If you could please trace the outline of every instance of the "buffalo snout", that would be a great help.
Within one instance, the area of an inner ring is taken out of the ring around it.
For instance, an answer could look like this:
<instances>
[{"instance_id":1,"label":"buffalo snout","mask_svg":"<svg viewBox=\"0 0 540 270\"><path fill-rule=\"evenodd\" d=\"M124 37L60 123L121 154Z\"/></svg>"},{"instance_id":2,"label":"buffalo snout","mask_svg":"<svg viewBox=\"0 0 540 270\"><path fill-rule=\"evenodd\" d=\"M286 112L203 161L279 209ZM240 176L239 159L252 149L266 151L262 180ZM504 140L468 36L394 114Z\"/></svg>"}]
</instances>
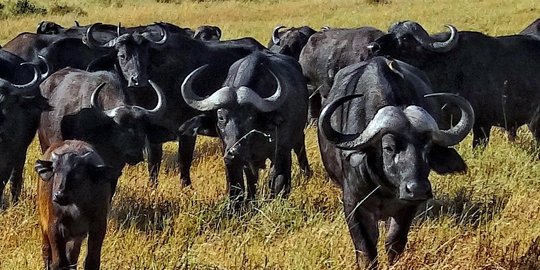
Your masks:
<instances>
[{"instance_id":1,"label":"buffalo snout","mask_svg":"<svg viewBox=\"0 0 540 270\"><path fill-rule=\"evenodd\" d=\"M430 181L424 181L408 180L410 181L405 181L401 183L400 187L400 191L399 198L404 200L419 201L426 200L433 197Z\"/></svg>"}]
</instances>

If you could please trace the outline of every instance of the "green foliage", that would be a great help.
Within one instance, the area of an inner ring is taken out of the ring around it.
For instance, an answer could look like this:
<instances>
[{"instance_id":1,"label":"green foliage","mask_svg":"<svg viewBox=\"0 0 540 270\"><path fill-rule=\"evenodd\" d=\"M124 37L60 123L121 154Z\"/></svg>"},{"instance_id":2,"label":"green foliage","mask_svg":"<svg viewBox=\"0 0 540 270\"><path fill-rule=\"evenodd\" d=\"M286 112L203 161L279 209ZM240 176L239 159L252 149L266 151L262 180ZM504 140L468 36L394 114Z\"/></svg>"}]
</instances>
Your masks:
<instances>
[{"instance_id":1,"label":"green foliage","mask_svg":"<svg viewBox=\"0 0 540 270\"><path fill-rule=\"evenodd\" d=\"M18 0L13 7L11 11L12 15L23 15L36 14L43 15L47 14L47 10L45 8L37 6L28 0Z\"/></svg>"},{"instance_id":2,"label":"green foliage","mask_svg":"<svg viewBox=\"0 0 540 270\"><path fill-rule=\"evenodd\" d=\"M59 15L74 14L77 16L88 16L87 12L80 7L74 6L72 6L56 3L51 6L49 10L51 15Z\"/></svg>"}]
</instances>

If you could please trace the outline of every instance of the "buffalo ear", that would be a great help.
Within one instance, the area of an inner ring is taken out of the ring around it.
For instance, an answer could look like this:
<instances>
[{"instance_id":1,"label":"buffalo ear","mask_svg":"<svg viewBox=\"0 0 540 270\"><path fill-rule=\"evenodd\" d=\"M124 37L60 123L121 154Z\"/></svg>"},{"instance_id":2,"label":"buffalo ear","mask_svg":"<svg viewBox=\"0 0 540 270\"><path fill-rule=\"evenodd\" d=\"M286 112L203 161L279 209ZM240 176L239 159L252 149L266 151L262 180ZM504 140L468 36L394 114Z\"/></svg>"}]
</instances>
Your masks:
<instances>
[{"instance_id":1,"label":"buffalo ear","mask_svg":"<svg viewBox=\"0 0 540 270\"><path fill-rule=\"evenodd\" d=\"M115 122L101 112L93 108L84 108L74 114L64 116L61 121L61 128L62 138L65 140L75 139L90 142L94 142L101 135L111 133L111 127Z\"/></svg>"},{"instance_id":2,"label":"buffalo ear","mask_svg":"<svg viewBox=\"0 0 540 270\"><path fill-rule=\"evenodd\" d=\"M52 178L53 174L53 161L36 160L35 169L36 171L39 175L44 181L48 181Z\"/></svg>"},{"instance_id":3,"label":"buffalo ear","mask_svg":"<svg viewBox=\"0 0 540 270\"><path fill-rule=\"evenodd\" d=\"M181 135L191 136L195 136L197 133L198 129L202 127L204 125L205 119L209 117L205 115L198 115L184 122L178 129L178 133Z\"/></svg>"},{"instance_id":4,"label":"buffalo ear","mask_svg":"<svg viewBox=\"0 0 540 270\"><path fill-rule=\"evenodd\" d=\"M465 162L459 154L455 149L441 146L437 145L433 145L428 157L430 167L436 172L440 174L457 173L463 173L467 171L467 166Z\"/></svg>"}]
</instances>

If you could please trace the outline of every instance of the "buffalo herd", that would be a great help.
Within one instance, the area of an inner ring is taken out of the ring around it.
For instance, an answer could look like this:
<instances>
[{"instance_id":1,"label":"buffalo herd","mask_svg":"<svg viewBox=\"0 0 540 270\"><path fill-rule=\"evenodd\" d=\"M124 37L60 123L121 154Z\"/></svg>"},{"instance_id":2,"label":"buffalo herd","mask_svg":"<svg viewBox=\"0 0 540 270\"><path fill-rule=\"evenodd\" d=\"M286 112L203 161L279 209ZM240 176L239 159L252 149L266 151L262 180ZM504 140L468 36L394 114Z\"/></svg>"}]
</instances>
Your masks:
<instances>
[{"instance_id":1,"label":"buffalo herd","mask_svg":"<svg viewBox=\"0 0 540 270\"><path fill-rule=\"evenodd\" d=\"M10 181L12 204L17 203L21 192L26 151L37 132L44 157L34 163L40 178L37 201L43 238L42 255L46 269L69 269L76 267L82 242L88 236L85 269L99 269L101 248L105 235L108 210L124 166L137 164L147 158L150 184L157 185L162 156L162 143L177 140L180 185L191 185L190 171L197 135L220 137L230 201L235 212L256 198L259 171L270 160L269 188L271 197L287 197L291 190L292 151L303 175L311 175L305 144L305 127L316 123L322 161L330 179L342 189L343 206L359 267L378 268L378 221L386 219L388 227L385 248L390 263L395 262L406 246L407 236L418 207L433 196L429 173L447 174L467 171L467 164L453 147L473 131L473 147L486 147L492 126L503 127L513 140L517 127L527 124L536 141L540 142L540 18L518 34L494 37L479 32L461 31L449 24L447 32L429 34L418 22L404 21L391 25L387 32L371 27L346 28L274 27L267 47L250 37L223 41L220 27L207 25L192 30L164 22L134 27L96 23L66 27L47 21L39 23L36 33L21 33L3 46L0 52L0 202L6 185Z\"/></svg>"}]
</instances>

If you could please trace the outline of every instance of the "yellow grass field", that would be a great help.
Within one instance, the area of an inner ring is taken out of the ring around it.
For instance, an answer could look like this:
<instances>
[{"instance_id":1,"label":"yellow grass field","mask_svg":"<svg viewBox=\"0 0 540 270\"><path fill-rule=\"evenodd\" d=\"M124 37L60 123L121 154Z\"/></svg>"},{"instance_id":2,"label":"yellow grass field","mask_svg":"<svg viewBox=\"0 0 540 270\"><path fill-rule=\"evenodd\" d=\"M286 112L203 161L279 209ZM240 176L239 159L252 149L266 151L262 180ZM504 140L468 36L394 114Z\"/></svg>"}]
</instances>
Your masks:
<instances>
[{"instance_id":1,"label":"yellow grass field","mask_svg":"<svg viewBox=\"0 0 540 270\"><path fill-rule=\"evenodd\" d=\"M293 190L288 200L267 200L267 171L262 172L258 199L250 211L240 216L228 216L225 176L218 139L199 138L192 172L193 186L182 189L179 184L175 144L167 144L159 187L155 189L149 188L145 163L125 168L113 201L102 257L102 269L355 269L354 249L348 233L340 200L341 193L327 178L320 159L315 128L308 128L307 148L314 175L308 179L301 177L295 161L293 171ZM472 151L470 136L457 148L470 167L466 174L446 176L431 175L435 197L418 216L409 235L409 242L403 257L392 267L381 257L381 267L388 269L540 269L540 166L537 149L528 130L522 127L516 143L509 143L502 131L495 130L489 146L485 151ZM497 35L517 33L540 15L540 2L535 0L498 1L492 0L416 1L394 0L382 5L372 5L363 0L307 0L185 1L181 0L159 3L152 1L91 0L81 3L77 1L35 0L34 4L48 9L57 4L80 7L86 14L5 16L0 22L0 43L4 44L19 33L25 31L35 32L36 24L45 19L69 26L75 19L84 24L100 21L107 23L130 25L147 24L156 21L168 21L181 26L195 27L202 24L220 25L225 39L252 35L265 45L273 27L278 24L290 26L309 25L317 29L322 26L347 27L370 25L386 30L394 21L409 19L418 21L431 32L444 30L443 24L451 23L461 30L475 30ZM36 197L37 176L33 169L35 160L41 155L37 144L33 142L27 158L24 189L21 203L11 207L7 189L5 207L0 212L0 269L42 269L41 238L37 222ZM8 14L15 1L2 1L5 5L3 12ZM84 248L79 263L84 260ZM379 226L384 234L384 223ZM382 253L382 239L379 246Z\"/></svg>"}]
</instances>

